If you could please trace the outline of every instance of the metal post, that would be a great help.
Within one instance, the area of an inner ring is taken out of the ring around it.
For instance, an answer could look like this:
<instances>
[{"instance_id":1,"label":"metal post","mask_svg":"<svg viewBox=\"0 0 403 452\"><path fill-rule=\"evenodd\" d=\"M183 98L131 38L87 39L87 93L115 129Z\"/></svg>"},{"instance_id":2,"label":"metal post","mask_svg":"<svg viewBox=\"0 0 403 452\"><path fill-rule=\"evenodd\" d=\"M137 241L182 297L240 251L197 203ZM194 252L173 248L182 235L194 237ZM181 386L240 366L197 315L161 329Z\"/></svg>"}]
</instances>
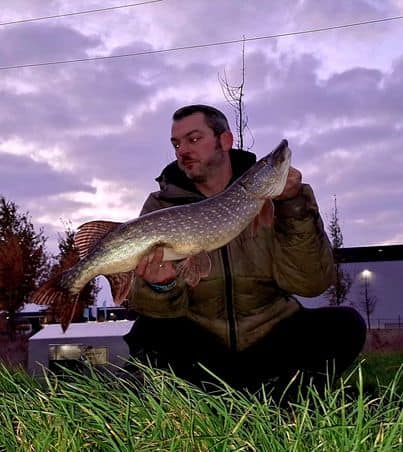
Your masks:
<instances>
[{"instance_id":1,"label":"metal post","mask_svg":"<svg viewBox=\"0 0 403 452\"><path fill-rule=\"evenodd\" d=\"M368 329L370 332L371 328L369 314L369 309L368 290L368 277L365 273L364 278L365 296L366 309L367 321Z\"/></svg>"}]
</instances>

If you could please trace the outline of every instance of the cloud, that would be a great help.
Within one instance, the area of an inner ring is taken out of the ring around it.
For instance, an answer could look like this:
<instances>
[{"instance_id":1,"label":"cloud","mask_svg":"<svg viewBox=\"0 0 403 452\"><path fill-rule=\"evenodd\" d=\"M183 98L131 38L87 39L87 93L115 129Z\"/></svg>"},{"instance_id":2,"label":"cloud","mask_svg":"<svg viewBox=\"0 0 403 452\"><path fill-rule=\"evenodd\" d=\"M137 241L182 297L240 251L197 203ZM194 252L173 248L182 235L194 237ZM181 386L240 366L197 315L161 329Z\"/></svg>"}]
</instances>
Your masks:
<instances>
[{"instance_id":1,"label":"cloud","mask_svg":"<svg viewBox=\"0 0 403 452\"><path fill-rule=\"evenodd\" d=\"M61 217L71 219L77 224L98 217L129 218L136 214L148 192L158 189L154 179L175 156L169 141L172 112L183 105L191 103L212 103L225 112L234 125L233 112L223 97L217 76L226 72L231 83L238 84L241 76L241 44L136 57L0 72L0 190L30 209L40 223L54 233ZM245 102L257 154L263 155L284 137L289 139L295 165L303 171L304 179L313 185L323 213L331 207L333 193L337 195L344 218L346 244L365 244L397 240L402 221L400 213L403 209L400 186L403 104L403 57L400 43L403 36L399 23L389 23L309 35L249 42L245 49ZM93 56L128 54L133 52L286 32L394 15L402 11L399 2L345 1L297 1L294 8L284 8L284 2L274 1L267 5L257 1L184 2L172 1L107 13L86 15L0 29L0 52L2 65ZM31 17L73 11L68 1L55 1L48 4L20 1L2 10L2 17L18 17L17 10ZM99 6L95 1L88 3L88 9Z\"/></svg>"},{"instance_id":2,"label":"cloud","mask_svg":"<svg viewBox=\"0 0 403 452\"><path fill-rule=\"evenodd\" d=\"M0 53L2 57L2 66L7 66L23 64L29 64L47 61L57 61L65 59L82 58L86 57L88 49L101 45L101 41L97 36L89 37L75 31L69 27L59 24L53 25L45 23L28 23L23 25L17 26L2 27L0 30Z\"/></svg>"},{"instance_id":3,"label":"cloud","mask_svg":"<svg viewBox=\"0 0 403 452\"><path fill-rule=\"evenodd\" d=\"M93 188L87 184L83 183L72 174L53 171L49 166L43 163L37 163L26 157L0 153L0 176L1 184L0 191L2 195L13 199L26 200L33 197L37 198L62 193L78 191L92 192Z\"/></svg>"}]
</instances>

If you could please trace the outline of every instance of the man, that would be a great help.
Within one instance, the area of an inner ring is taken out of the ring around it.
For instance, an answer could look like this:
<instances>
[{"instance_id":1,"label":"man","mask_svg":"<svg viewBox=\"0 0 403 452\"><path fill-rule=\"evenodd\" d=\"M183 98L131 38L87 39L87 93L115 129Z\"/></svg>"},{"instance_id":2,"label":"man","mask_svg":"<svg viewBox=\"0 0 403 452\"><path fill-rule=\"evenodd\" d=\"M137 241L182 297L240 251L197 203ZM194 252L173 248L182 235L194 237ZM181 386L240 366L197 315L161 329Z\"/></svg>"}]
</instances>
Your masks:
<instances>
[{"instance_id":1,"label":"man","mask_svg":"<svg viewBox=\"0 0 403 452\"><path fill-rule=\"evenodd\" d=\"M291 167L284 191L274 202L275 208L271 227L260 227L254 235L248 228L226 246L210 253L212 265L210 274L193 289L177 278L173 262L163 262L163 248L142 259L136 270L137 277L128 308L139 316L132 332L127 339L133 356L156 367L172 368L177 375L199 385L214 380L199 364L204 366L233 387L255 391L272 379L277 379L285 385L299 369L321 385L326 370L339 374L356 358L365 340L365 324L357 312L350 308L304 309L292 294L308 297L318 296L332 284L334 277L332 253L311 187L301 183L301 172ZM232 149L233 137L225 116L213 107L192 104L174 112L171 139L177 160L168 165L157 179L161 190L150 195L143 206L142 214L175 205L197 202L221 192L256 162L255 154Z\"/></svg>"}]
</instances>

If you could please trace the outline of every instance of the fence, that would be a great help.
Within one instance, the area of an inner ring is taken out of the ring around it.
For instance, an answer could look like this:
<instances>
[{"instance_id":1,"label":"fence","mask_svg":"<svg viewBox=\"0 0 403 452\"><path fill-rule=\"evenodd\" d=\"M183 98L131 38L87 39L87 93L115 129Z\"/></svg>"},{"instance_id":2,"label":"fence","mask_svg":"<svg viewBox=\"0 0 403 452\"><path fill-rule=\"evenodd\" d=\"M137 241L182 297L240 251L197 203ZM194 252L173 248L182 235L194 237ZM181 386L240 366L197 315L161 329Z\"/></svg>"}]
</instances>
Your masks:
<instances>
[{"instance_id":1,"label":"fence","mask_svg":"<svg viewBox=\"0 0 403 452\"><path fill-rule=\"evenodd\" d=\"M396 318L386 318L370 319L371 329L398 329L403 328L403 319L400 315Z\"/></svg>"}]
</instances>

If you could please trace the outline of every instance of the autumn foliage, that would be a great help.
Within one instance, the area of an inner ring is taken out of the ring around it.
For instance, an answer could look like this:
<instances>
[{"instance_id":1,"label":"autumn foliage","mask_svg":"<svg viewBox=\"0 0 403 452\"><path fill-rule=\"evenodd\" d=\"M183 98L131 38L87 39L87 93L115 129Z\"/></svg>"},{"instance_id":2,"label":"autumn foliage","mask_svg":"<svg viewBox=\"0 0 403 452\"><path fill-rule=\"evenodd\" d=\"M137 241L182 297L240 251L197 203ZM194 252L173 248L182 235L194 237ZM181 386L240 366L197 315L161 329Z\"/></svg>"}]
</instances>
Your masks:
<instances>
[{"instance_id":1,"label":"autumn foliage","mask_svg":"<svg viewBox=\"0 0 403 452\"><path fill-rule=\"evenodd\" d=\"M18 208L13 202L7 201L4 197L0 197L0 309L7 313L11 335L15 327L14 318L16 313L29 299L30 293L48 276L49 266L49 259L45 247L46 239L41 231L37 233L34 228L27 213L19 213Z\"/></svg>"},{"instance_id":2,"label":"autumn foliage","mask_svg":"<svg viewBox=\"0 0 403 452\"><path fill-rule=\"evenodd\" d=\"M24 281L24 255L18 235L11 233L6 235L0 244L0 310L16 310L20 307L19 296L19 291Z\"/></svg>"}]
</instances>

